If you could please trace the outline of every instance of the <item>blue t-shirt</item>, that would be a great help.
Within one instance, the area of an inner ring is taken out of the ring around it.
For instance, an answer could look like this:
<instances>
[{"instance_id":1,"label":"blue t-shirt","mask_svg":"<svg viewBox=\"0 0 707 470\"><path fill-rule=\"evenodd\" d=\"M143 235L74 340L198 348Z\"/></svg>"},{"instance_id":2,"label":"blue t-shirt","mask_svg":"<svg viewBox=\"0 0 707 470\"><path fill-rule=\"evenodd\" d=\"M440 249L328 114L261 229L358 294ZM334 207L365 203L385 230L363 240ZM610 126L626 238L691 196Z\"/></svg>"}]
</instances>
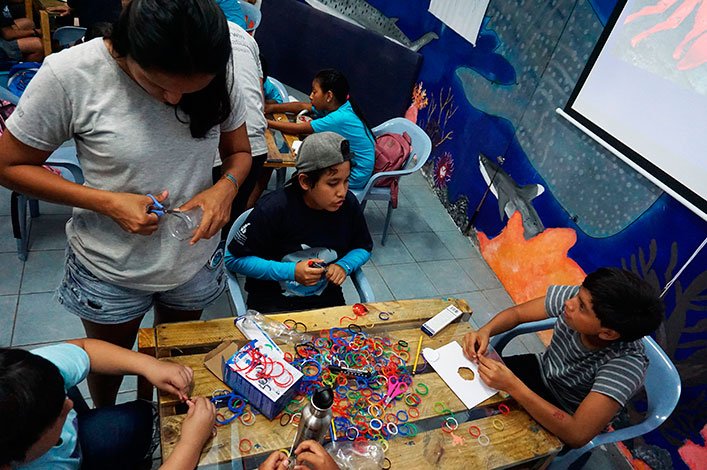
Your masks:
<instances>
[{"instance_id":1,"label":"blue t-shirt","mask_svg":"<svg viewBox=\"0 0 707 470\"><path fill-rule=\"evenodd\" d=\"M228 21L236 24L245 30L247 29L245 18L240 4L238 0L216 0L216 2L222 10Z\"/></svg>"},{"instance_id":2,"label":"blue t-shirt","mask_svg":"<svg viewBox=\"0 0 707 470\"><path fill-rule=\"evenodd\" d=\"M25 469L79 469L81 462L81 453L78 441L77 415L73 408L68 414L61 433L60 443L51 449L47 453L35 460L16 468ZM90 363L88 355L83 349L72 344L64 343L35 349L30 352L51 361L59 370L64 380L66 390L76 385L85 379L90 369Z\"/></svg>"},{"instance_id":3,"label":"blue t-shirt","mask_svg":"<svg viewBox=\"0 0 707 470\"><path fill-rule=\"evenodd\" d=\"M367 184L372 175L375 162L375 152L373 139L363 123L355 113L349 101L346 102L334 111L312 120L310 124L315 132L331 131L339 134L348 140L353 154L352 165L349 187L353 189L361 189ZM316 116L322 114L313 107Z\"/></svg>"},{"instance_id":4,"label":"blue t-shirt","mask_svg":"<svg viewBox=\"0 0 707 470\"><path fill-rule=\"evenodd\" d=\"M266 78L263 84L264 94L265 100L271 100L277 103L283 103L284 99L288 97L283 97L277 87L275 87L269 79L270 78Z\"/></svg>"}]
</instances>

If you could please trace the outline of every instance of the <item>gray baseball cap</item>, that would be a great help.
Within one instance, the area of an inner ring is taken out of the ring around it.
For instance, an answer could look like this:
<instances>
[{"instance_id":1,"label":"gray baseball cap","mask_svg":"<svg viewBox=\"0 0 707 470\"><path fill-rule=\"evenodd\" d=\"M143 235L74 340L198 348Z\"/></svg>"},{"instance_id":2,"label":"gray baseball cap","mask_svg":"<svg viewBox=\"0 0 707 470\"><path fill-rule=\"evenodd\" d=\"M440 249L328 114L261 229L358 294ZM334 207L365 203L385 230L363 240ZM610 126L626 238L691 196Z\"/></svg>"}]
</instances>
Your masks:
<instances>
[{"instance_id":1,"label":"gray baseball cap","mask_svg":"<svg viewBox=\"0 0 707 470\"><path fill-rule=\"evenodd\" d=\"M305 138L299 149L295 167L298 173L305 173L330 167L344 162L350 160L352 156L350 150L349 141L338 134L333 132L323 132L312 134Z\"/></svg>"}]
</instances>

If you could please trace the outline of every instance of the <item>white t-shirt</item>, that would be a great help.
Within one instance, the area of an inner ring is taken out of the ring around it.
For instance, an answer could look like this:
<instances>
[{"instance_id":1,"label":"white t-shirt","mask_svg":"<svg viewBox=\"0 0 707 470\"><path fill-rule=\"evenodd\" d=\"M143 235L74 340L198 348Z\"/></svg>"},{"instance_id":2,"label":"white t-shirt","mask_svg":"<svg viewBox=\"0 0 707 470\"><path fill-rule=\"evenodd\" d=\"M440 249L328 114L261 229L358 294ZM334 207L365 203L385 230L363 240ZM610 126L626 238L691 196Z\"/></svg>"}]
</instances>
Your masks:
<instances>
[{"instance_id":1,"label":"white t-shirt","mask_svg":"<svg viewBox=\"0 0 707 470\"><path fill-rule=\"evenodd\" d=\"M154 99L122 70L110 55L103 40L99 38L48 57L25 91L16 110L6 124L10 132L28 146L47 151L54 150L67 140L74 138L86 186L111 191L144 194L169 190L170 207L177 207L212 185L213 156L217 152L221 132L233 131L245 122L245 104L237 84L231 87L232 114L222 124L211 129L204 138L192 139L186 116L177 117L174 107ZM75 208L66 228L68 243L81 263L100 279L121 286L149 291L164 291L177 287L192 278L208 261L218 243L218 236L192 246L171 236L162 222L154 234L145 236L128 233L109 217L86 209Z\"/></svg>"},{"instance_id":2,"label":"white t-shirt","mask_svg":"<svg viewBox=\"0 0 707 470\"><path fill-rule=\"evenodd\" d=\"M263 76L259 53L259 48L254 38L249 35L245 30L233 23L229 22L230 36L233 54L233 67L235 80L239 86L244 98L246 109L246 123L252 156L259 156L267 153L267 146L265 138L267 123L264 113L264 100L261 81Z\"/></svg>"}]
</instances>

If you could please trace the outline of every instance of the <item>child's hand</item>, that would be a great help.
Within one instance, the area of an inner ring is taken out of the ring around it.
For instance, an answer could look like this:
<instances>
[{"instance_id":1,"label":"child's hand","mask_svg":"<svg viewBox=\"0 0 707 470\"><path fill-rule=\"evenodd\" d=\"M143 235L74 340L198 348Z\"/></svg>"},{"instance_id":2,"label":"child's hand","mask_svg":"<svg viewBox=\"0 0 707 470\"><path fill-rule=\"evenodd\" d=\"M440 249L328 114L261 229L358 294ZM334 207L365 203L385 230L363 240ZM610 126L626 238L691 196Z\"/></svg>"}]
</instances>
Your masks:
<instances>
[{"instance_id":1,"label":"child's hand","mask_svg":"<svg viewBox=\"0 0 707 470\"><path fill-rule=\"evenodd\" d=\"M162 390L177 396L180 400L185 401L189 398L191 390L193 378L193 370L189 367L166 361L157 361L145 371L144 375L153 385Z\"/></svg>"},{"instance_id":2,"label":"child's hand","mask_svg":"<svg viewBox=\"0 0 707 470\"><path fill-rule=\"evenodd\" d=\"M466 356L475 363L479 363L478 356L486 354L489 341L489 335L482 329L467 333L463 340L463 349Z\"/></svg>"},{"instance_id":3,"label":"child's hand","mask_svg":"<svg viewBox=\"0 0 707 470\"><path fill-rule=\"evenodd\" d=\"M293 470L306 470L310 469L317 470L339 470L338 466L327 452L318 442L312 440L308 440L301 443L294 452L296 456L296 464Z\"/></svg>"},{"instance_id":4,"label":"child's hand","mask_svg":"<svg viewBox=\"0 0 707 470\"><path fill-rule=\"evenodd\" d=\"M280 451L275 451L269 455L267 459L258 467L258 470L287 470L289 461L287 455Z\"/></svg>"},{"instance_id":5,"label":"child's hand","mask_svg":"<svg viewBox=\"0 0 707 470\"><path fill-rule=\"evenodd\" d=\"M505 391L512 395L513 388L518 384L519 380L510 369L501 362L494 360L479 353L478 358L478 369L479 375L484 383L491 387Z\"/></svg>"},{"instance_id":6,"label":"child's hand","mask_svg":"<svg viewBox=\"0 0 707 470\"><path fill-rule=\"evenodd\" d=\"M327 268L326 277L329 281L335 284L340 286L345 280L347 275L345 270L341 266L337 264L330 264Z\"/></svg>"},{"instance_id":7,"label":"child's hand","mask_svg":"<svg viewBox=\"0 0 707 470\"><path fill-rule=\"evenodd\" d=\"M325 270L324 268L320 268L309 266L309 262L311 261L319 263L323 263L324 261L320 259L312 259L310 260L304 260L297 263L295 270L295 280L299 283L305 286L311 286L320 281Z\"/></svg>"},{"instance_id":8,"label":"child's hand","mask_svg":"<svg viewBox=\"0 0 707 470\"><path fill-rule=\"evenodd\" d=\"M186 401L189 408L185 419L182 425L180 440L193 444L196 448L201 449L207 441L212 435L216 414L216 409L213 403L205 397L198 397Z\"/></svg>"}]
</instances>

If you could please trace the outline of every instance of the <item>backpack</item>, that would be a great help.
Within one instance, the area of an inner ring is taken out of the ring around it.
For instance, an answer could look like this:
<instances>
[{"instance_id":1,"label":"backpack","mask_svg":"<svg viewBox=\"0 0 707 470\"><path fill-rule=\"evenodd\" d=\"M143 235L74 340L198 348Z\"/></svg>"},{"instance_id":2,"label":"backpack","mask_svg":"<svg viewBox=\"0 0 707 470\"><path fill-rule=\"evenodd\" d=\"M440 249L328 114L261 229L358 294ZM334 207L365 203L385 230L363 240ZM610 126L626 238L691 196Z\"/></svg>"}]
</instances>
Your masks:
<instances>
[{"instance_id":1,"label":"backpack","mask_svg":"<svg viewBox=\"0 0 707 470\"><path fill-rule=\"evenodd\" d=\"M23 62L15 65L9 70L8 77L8 83L7 88L14 94L20 98L30 81L38 71L42 63L34 62Z\"/></svg>"},{"instance_id":2,"label":"backpack","mask_svg":"<svg viewBox=\"0 0 707 470\"><path fill-rule=\"evenodd\" d=\"M407 132L403 132L403 134L391 133L386 133L381 135L376 139L375 146L375 157L374 174L385 171L392 171L401 169L405 164L412 150L411 139ZM373 185L377 187L391 187L391 200L394 208L397 207L398 197L398 177L386 177L378 180Z\"/></svg>"}]
</instances>

